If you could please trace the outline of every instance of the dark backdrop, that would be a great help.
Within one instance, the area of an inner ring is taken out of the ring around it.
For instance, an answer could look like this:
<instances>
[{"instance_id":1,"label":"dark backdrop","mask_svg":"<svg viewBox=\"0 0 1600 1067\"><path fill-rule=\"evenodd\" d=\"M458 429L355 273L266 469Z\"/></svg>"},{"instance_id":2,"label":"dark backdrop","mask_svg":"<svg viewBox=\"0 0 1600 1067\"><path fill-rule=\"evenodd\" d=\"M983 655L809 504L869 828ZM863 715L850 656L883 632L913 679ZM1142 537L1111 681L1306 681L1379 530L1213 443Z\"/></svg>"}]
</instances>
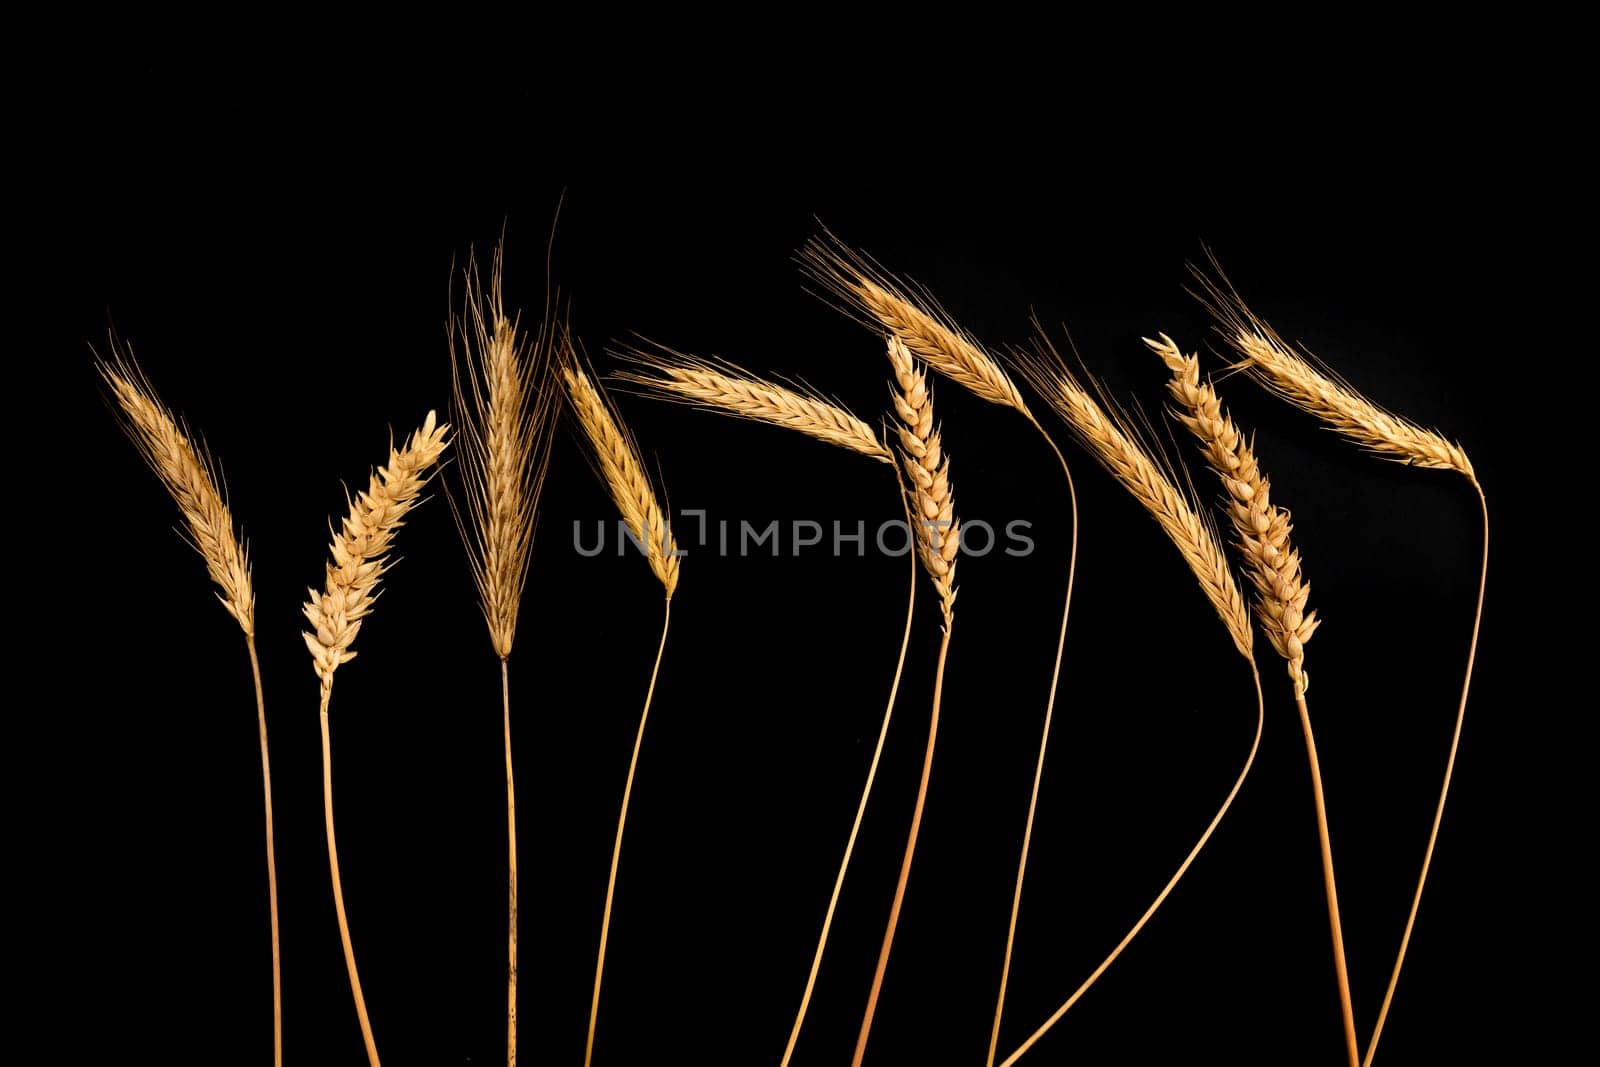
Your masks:
<instances>
[{"instance_id":1,"label":"dark backdrop","mask_svg":"<svg viewBox=\"0 0 1600 1067\"><path fill-rule=\"evenodd\" d=\"M453 264L507 234L507 298L536 315L545 297L545 243L564 192L551 263L575 332L603 371L607 344L632 333L810 381L874 420L884 404L886 368L877 340L806 292L792 254L821 225L931 288L960 323L996 346L1028 339L1030 313L1071 341L1109 390L1160 418L1164 373L1138 339L1162 329L1223 367L1183 269L1210 246L1255 309L1379 401L1462 442L1478 467L1498 527L1480 659L1451 805L1380 1063L1443 1062L1530 1036L1540 979L1506 977L1544 907L1542 766L1512 680L1521 673L1509 495L1524 455L1502 391L1519 358L1509 321L1548 270L1526 250L1548 207L1443 159L1479 150L1463 119L1383 135L1351 132L1334 109L1280 146L1168 137L1159 125L1124 137L999 135L932 146L856 135L824 145L825 111L751 125L722 113L730 87L676 109L642 94L633 110L507 86L489 109L467 84L196 83L151 65L76 99L79 140L40 218L66 284L42 353L102 502L69 536L102 565L66 592L89 612L88 649L59 680L69 713L51 718L47 895L72 905L48 998L90 1012L53 1031L64 1046L146 1051L166 1062L263 1062L270 1053L269 971L256 735L243 642L173 527L175 511L114 426L89 364L111 323L220 460L254 558L276 795L288 1063L359 1063L361 1053L331 906L321 823L315 679L298 635L305 586L320 581L329 521L387 447L449 397L445 331ZM883 468L790 434L624 396L619 403L678 512L785 527L781 555L726 556L689 541L620 874L596 1062L775 1063L782 1050L882 709L903 615L907 560L790 550L791 520L875 524L897 514ZM346 899L379 1047L392 1064L487 1064L503 1055L504 831L497 671L448 509L438 498L416 513L333 701L335 779ZM1002 1044L1011 1049L1100 961L1188 849L1240 768L1254 725L1250 679L1174 550L1118 486L1071 449L1081 500L1079 576ZM1369 1031L1397 944L1437 792L1466 654L1479 549L1476 500L1461 478L1372 461L1236 377L1222 387L1296 524L1322 628L1308 653L1359 1025ZM1067 517L1061 476L1038 438L1015 417L941 383L935 390L963 517L1031 523L1037 552L966 561L925 829L868 1062L975 1064L983 1056L1064 581ZM521 836L522 1062L573 1063L580 1057L613 821L659 624L660 588L637 557L579 558L572 531L615 516L565 424L558 436L511 673ZM1026 1063L1341 1063L1339 1026L1305 756L1286 677L1263 641L1267 726L1258 763L1231 814L1168 906ZM938 633L925 582L897 716L796 1063L844 1063L855 1038L919 771Z\"/></svg>"}]
</instances>

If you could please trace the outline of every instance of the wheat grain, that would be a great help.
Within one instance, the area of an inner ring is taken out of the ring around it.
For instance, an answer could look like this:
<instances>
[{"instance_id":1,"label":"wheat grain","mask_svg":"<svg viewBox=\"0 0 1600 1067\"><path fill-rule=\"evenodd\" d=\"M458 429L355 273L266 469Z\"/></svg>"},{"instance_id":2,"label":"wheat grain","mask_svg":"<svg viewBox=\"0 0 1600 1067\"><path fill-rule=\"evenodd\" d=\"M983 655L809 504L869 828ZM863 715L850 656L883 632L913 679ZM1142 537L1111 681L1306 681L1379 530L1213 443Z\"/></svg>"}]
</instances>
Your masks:
<instances>
[{"instance_id":1,"label":"wheat grain","mask_svg":"<svg viewBox=\"0 0 1600 1067\"><path fill-rule=\"evenodd\" d=\"M452 317L450 337L454 385L454 416L458 429L456 442L465 500L465 509L455 509L495 652L503 659L510 656L530 559L538 500L548 466L556 393L549 381L554 331L545 321L531 338L520 330L520 320L507 315L502 291L503 249L496 248L488 292L483 289L475 261L468 264L463 314Z\"/></svg>"},{"instance_id":2,"label":"wheat grain","mask_svg":"<svg viewBox=\"0 0 1600 1067\"><path fill-rule=\"evenodd\" d=\"M1021 394L999 363L973 338L953 322L926 294L921 302L907 294L907 289L865 256L847 247L830 235L810 239L799 254L803 270L853 310L899 339L913 354L941 374L989 402L1012 408L1032 421L1033 417Z\"/></svg>"},{"instance_id":3,"label":"wheat grain","mask_svg":"<svg viewBox=\"0 0 1600 1067\"><path fill-rule=\"evenodd\" d=\"M794 430L892 465L894 457L871 427L848 410L808 390L793 388L759 378L732 363L703 359L663 348L656 352L630 346L618 354L649 372L624 371L617 378L646 389L651 395Z\"/></svg>"},{"instance_id":4,"label":"wheat grain","mask_svg":"<svg viewBox=\"0 0 1600 1067\"><path fill-rule=\"evenodd\" d=\"M391 445L388 463L371 474L368 488L356 496L332 541L323 591L310 590L302 612L313 627L303 635L325 693L331 689L335 669L356 656L350 648L374 602L377 584L387 568L387 557L394 536L411 509L421 500L421 493L428 480L427 472L447 447L449 426L437 424L435 413L430 411L422 425L399 450Z\"/></svg>"},{"instance_id":5,"label":"wheat grain","mask_svg":"<svg viewBox=\"0 0 1600 1067\"><path fill-rule=\"evenodd\" d=\"M898 432L902 468L905 472L918 554L941 599L941 608L947 627L953 616L953 606L957 593L954 581L960 538L959 522L955 517L949 475L949 459L942 451L940 433L934 424L931 393L922 370L917 366L907 346L896 336L890 336L886 345L894 377L892 393L893 409L900 424Z\"/></svg>"},{"instance_id":6,"label":"wheat grain","mask_svg":"<svg viewBox=\"0 0 1600 1067\"><path fill-rule=\"evenodd\" d=\"M1168 387L1177 404L1176 416L1198 440L1207 461L1220 478L1227 494L1227 509L1248 576L1257 591L1257 615L1272 646L1285 659L1297 693L1305 692L1304 647L1320 624L1314 611L1305 611L1310 587L1302 577L1299 553L1289 542L1292 525L1288 512L1271 503L1269 482L1262 474L1252 448L1223 409L1214 387L1200 380L1197 355L1184 356L1170 337L1162 333L1159 340L1143 339L1174 375Z\"/></svg>"},{"instance_id":7,"label":"wheat grain","mask_svg":"<svg viewBox=\"0 0 1600 1067\"><path fill-rule=\"evenodd\" d=\"M571 404L591 448L592 457L634 539L643 545L651 570L662 584L669 601L675 590L679 573L679 556L671 530L644 469L635 441L622 425L611 404L571 352L561 370Z\"/></svg>"},{"instance_id":8,"label":"wheat grain","mask_svg":"<svg viewBox=\"0 0 1600 1067\"><path fill-rule=\"evenodd\" d=\"M1242 356L1241 365L1246 372L1289 403L1321 420L1337 433L1377 455L1413 466L1455 470L1475 481L1475 472L1464 450L1435 431L1428 430L1373 403L1330 372L1320 369L1310 352L1298 353L1247 307L1219 271L1219 282L1191 267L1200 290L1194 294L1218 320L1224 339Z\"/></svg>"},{"instance_id":9,"label":"wheat grain","mask_svg":"<svg viewBox=\"0 0 1600 1067\"><path fill-rule=\"evenodd\" d=\"M209 576L221 591L218 600L247 636L254 637L254 594L247 551L235 532L235 525L211 461L202 444L194 440L187 429L160 401L129 350L124 350L113 337L110 358L95 365L121 409L123 426L133 444L176 502L183 518L185 537L204 559Z\"/></svg>"},{"instance_id":10,"label":"wheat grain","mask_svg":"<svg viewBox=\"0 0 1600 1067\"><path fill-rule=\"evenodd\" d=\"M1137 434L1122 416L1109 415L1071 373L1049 342L1041 338L1034 349L1013 354L1020 372L1070 427L1087 449L1148 511L1182 555L1232 637L1237 650L1248 660L1253 660L1250 615L1213 529L1161 465L1137 441Z\"/></svg>"}]
</instances>

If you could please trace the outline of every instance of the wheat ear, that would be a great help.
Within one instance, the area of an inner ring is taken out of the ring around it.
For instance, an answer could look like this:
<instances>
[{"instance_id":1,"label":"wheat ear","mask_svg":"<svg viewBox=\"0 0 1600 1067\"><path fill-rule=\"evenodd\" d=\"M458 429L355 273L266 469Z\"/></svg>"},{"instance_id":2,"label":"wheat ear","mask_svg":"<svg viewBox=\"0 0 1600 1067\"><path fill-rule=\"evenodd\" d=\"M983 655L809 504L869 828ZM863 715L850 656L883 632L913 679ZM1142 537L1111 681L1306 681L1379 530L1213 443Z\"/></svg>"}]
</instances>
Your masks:
<instances>
[{"instance_id":1,"label":"wheat ear","mask_svg":"<svg viewBox=\"0 0 1600 1067\"><path fill-rule=\"evenodd\" d=\"M789 387L759 378L731 362L694 357L660 346L648 350L631 346L618 353L642 369L621 373L619 377L642 388L646 395L796 430L812 437L895 466L903 504L910 502L893 455L870 426L841 406L807 390ZM920 560L913 554L902 638L885 709L859 801L834 882L797 1013L779 1066L786 1067L791 1063L813 994L839 900L876 777L898 693L911 632Z\"/></svg>"},{"instance_id":2,"label":"wheat ear","mask_svg":"<svg viewBox=\"0 0 1600 1067\"><path fill-rule=\"evenodd\" d=\"M1173 374L1168 389L1175 402L1175 415L1195 436L1206 459L1225 487L1227 512L1246 571L1256 589L1257 616L1272 645L1286 661L1302 723L1312 777L1337 980L1349 1060L1354 1067L1359 1058L1320 768L1305 699L1308 681L1304 668L1304 646L1319 625L1314 612L1305 611L1310 586L1302 578L1299 556L1288 540L1292 527L1288 513L1270 502L1270 484L1261 472L1252 447L1225 412L1213 387L1200 379L1197 355L1185 356L1164 333L1159 340L1144 340Z\"/></svg>"},{"instance_id":3,"label":"wheat ear","mask_svg":"<svg viewBox=\"0 0 1600 1067\"><path fill-rule=\"evenodd\" d=\"M649 566L663 586L670 601L679 578L679 555L669 524L652 488L634 439L623 426L608 399L579 363L569 347L562 374L570 403L587 442L592 460L635 540L643 545Z\"/></svg>"},{"instance_id":4,"label":"wheat ear","mask_svg":"<svg viewBox=\"0 0 1600 1067\"><path fill-rule=\"evenodd\" d=\"M695 357L662 347L651 350L629 345L617 354L641 369L620 372L615 377L644 389L649 395L764 423L784 427L892 465L894 458L872 427L841 406L807 389L787 386L758 377L732 363Z\"/></svg>"},{"instance_id":5,"label":"wheat ear","mask_svg":"<svg viewBox=\"0 0 1600 1067\"><path fill-rule=\"evenodd\" d=\"M1239 774L1214 815L1179 866L1138 919L1079 987L998 1066L1011 1067L1074 1007L1140 933L1185 876L1226 815L1254 764L1264 724L1264 700L1252 650L1249 614L1213 527L1192 501L1192 491L1181 489L1167 466L1153 457L1161 454L1142 445L1132 424L1113 408L1109 414L1075 378L1047 340L1041 339L1033 351L1013 353L1022 375L1069 426L1091 454L1145 507L1182 554L1251 670L1257 701L1257 720L1251 745ZM998 1019L991 1039L991 1050L998 1041Z\"/></svg>"},{"instance_id":6,"label":"wheat ear","mask_svg":"<svg viewBox=\"0 0 1600 1067\"><path fill-rule=\"evenodd\" d=\"M661 635L626 775L606 888L585 1048L585 1067L592 1063L610 924L625 828L637 766L670 624L671 602L679 576L679 556L671 530L645 471L636 443L600 389L579 363L578 356L567 338L562 373L570 403L589 446L593 462L636 542L642 544L651 568L666 592Z\"/></svg>"},{"instance_id":7,"label":"wheat ear","mask_svg":"<svg viewBox=\"0 0 1600 1067\"><path fill-rule=\"evenodd\" d=\"M449 498L467 553L495 653L500 659L508 844L507 1066L515 1067L517 1059L518 887L515 793L511 739L508 659L511 652L532 549L538 502L548 465L557 393L550 378L555 329L545 320L531 338L520 329L520 318L508 315L503 296L503 245L494 252L489 289L484 291L475 260L468 259L462 314L452 317L450 340L454 390L453 405L465 507Z\"/></svg>"},{"instance_id":8,"label":"wheat ear","mask_svg":"<svg viewBox=\"0 0 1600 1067\"><path fill-rule=\"evenodd\" d=\"M1081 385L1049 342L1041 338L1033 349L1014 354L1020 372L1055 411L1094 458L1143 506L1182 555L1244 659L1253 660L1250 615L1214 529L1168 472L1138 441L1138 436L1123 415L1107 413L1085 387Z\"/></svg>"},{"instance_id":9,"label":"wheat ear","mask_svg":"<svg viewBox=\"0 0 1600 1067\"><path fill-rule=\"evenodd\" d=\"M1218 281L1192 268L1200 290L1195 294L1219 320L1225 337L1241 355L1246 371L1288 402L1323 421L1332 430L1374 454L1416 466L1454 470L1466 477L1477 494L1482 523L1482 548L1478 590L1462 686L1439 795L1412 901L1378 1017L1363 1059L1363 1067L1370 1067L1389 1013L1416 920L1448 798L1474 669L1487 581L1489 542L1489 521L1486 496L1468 456L1460 446L1381 407L1323 368L1309 352L1298 354L1246 306L1213 259Z\"/></svg>"},{"instance_id":10,"label":"wheat ear","mask_svg":"<svg viewBox=\"0 0 1600 1067\"><path fill-rule=\"evenodd\" d=\"M891 334L886 343L892 372L891 397L898 433L906 508L919 559L939 595L943 624L922 769L899 874L853 1056L852 1067L860 1067L864 1059L903 904L919 836L938 734L944 677L953 625L953 607L957 593L954 581L960 535L949 478L949 459L943 452L939 432L934 423L931 393L924 374L903 342Z\"/></svg>"},{"instance_id":11,"label":"wheat ear","mask_svg":"<svg viewBox=\"0 0 1600 1067\"><path fill-rule=\"evenodd\" d=\"M801 262L807 273L857 316L864 317L895 336L934 369L985 400L1016 410L1036 429L1059 462L1067 483L1071 526L1067 583L1031 790L1020 850L986 1065L992 1067L998 1047L1028 861L1059 682L1075 578L1078 528L1075 482L1063 453L1024 401L1021 393L998 361L974 337L957 324L922 287L896 280L868 257L827 234L811 240L801 252Z\"/></svg>"},{"instance_id":12,"label":"wheat ear","mask_svg":"<svg viewBox=\"0 0 1600 1067\"><path fill-rule=\"evenodd\" d=\"M320 715L322 745L325 830L336 911L352 994L371 1067L378 1067L379 1058L359 979L342 892L333 813L329 711L334 675L338 667L356 657L351 646L376 599L378 582L386 570L394 536L411 510L420 502L431 469L447 447L449 427L437 423L435 413L430 411L421 427L398 449L391 445L387 464L372 474L367 488L351 499L349 511L332 538L323 591L311 590L302 611L313 628L303 634L321 684Z\"/></svg>"},{"instance_id":13,"label":"wheat ear","mask_svg":"<svg viewBox=\"0 0 1600 1067\"><path fill-rule=\"evenodd\" d=\"M235 533L235 525L208 453L160 401L129 349L122 348L112 337L110 359L97 362L97 368L121 410L123 427L136 448L177 504L184 519L185 537L204 559L208 573L221 590L218 600L244 633L252 674L257 712L262 769L273 983L274 1067L282 1064L282 1007L280 952L270 760L261 673L254 638L254 594L247 551Z\"/></svg>"},{"instance_id":14,"label":"wheat ear","mask_svg":"<svg viewBox=\"0 0 1600 1067\"><path fill-rule=\"evenodd\" d=\"M1319 364L1309 352L1297 352L1245 305L1220 270L1216 281L1191 266L1198 288L1192 292L1217 320L1221 335L1239 354L1244 371L1292 405L1318 418L1337 433L1376 455L1413 466L1454 470L1475 481L1475 472L1464 450L1438 433L1422 427L1373 403Z\"/></svg>"}]
</instances>

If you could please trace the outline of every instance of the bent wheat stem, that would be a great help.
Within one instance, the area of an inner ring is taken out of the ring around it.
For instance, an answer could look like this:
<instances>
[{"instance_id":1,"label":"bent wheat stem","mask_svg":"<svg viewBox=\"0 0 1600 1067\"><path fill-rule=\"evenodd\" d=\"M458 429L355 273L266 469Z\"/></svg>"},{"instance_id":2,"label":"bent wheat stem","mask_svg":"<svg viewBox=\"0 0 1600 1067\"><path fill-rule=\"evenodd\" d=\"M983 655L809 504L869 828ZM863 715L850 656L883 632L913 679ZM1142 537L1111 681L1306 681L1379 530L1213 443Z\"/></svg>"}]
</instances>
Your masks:
<instances>
[{"instance_id":1,"label":"bent wheat stem","mask_svg":"<svg viewBox=\"0 0 1600 1067\"><path fill-rule=\"evenodd\" d=\"M1186 857L1146 910L1111 951L1067 1000L1014 1051L1001 1062L999 1067L1011 1067L1028 1051L1067 1013L1123 952L1163 904L1206 845L1233 803L1250 771L1258 751L1264 725L1264 701L1258 668L1252 660L1250 667L1258 703L1255 732L1243 767L1219 808Z\"/></svg>"}]
</instances>

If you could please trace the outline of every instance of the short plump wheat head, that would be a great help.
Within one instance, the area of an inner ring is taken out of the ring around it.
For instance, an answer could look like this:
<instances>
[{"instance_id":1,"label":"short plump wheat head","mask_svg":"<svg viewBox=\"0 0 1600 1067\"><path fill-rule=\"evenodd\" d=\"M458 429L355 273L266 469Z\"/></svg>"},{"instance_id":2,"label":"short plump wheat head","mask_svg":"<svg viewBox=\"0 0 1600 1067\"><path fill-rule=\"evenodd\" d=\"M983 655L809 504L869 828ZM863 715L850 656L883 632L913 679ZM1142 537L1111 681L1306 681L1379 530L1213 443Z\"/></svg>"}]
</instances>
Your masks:
<instances>
[{"instance_id":1,"label":"short plump wheat head","mask_svg":"<svg viewBox=\"0 0 1600 1067\"><path fill-rule=\"evenodd\" d=\"M895 462L892 453L880 440L873 428L848 410L811 391L762 379L730 362L700 358L660 347L651 350L629 345L619 355L641 369L621 372L615 376L657 397L797 431L888 464Z\"/></svg>"},{"instance_id":2,"label":"short plump wheat head","mask_svg":"<svg viewBox=\"0 0 1600 1067\"><path fill-rule=\"evenodd\" d=\"M248 638L254 635L254 597L248 553L239 538L213 465L202 444L194 441L184 425L165 408L129 352L113 342L110 357L96 365L121 410L123 426L132 442L180 508L187 540L201 554L209 575L219 589L218 600Z\"/></svg>"},{"instance_id":3,"label":"short plump wheat head","mask_svg":"<svg viewBox=\"0 0 1600 1067\"><path fill-rule=\"evenodd\" d=\"M1198 287L1195 294L1217 320L1223 337L1239 354L1245 372L1294 406L1318 418L1335 432L1377 455L1414 466L1455 470L1476 482L1474 470L1464 450L1441 435L1383 409L1318 365L1318 361L1307 352L1298 352L1246 306L1219 271L1219 282L1192 268Z\"/></svg>"},{"instance_id":4,"label":"short plump wheat head","mask_svg":"<svg viewBox=\"0 0 1600 1067\"><path fill-rule=\"evenodd\" d=\"M931 393L923 370L918 367L908 347L896 336L889 337L887 345L893 376L891 400L898 427L901 465L905 475L918 554L939 595L946 627L953 618L953 606L956 598L955 571L960 540L959 522L954 515L953 494L949 479L949 459L942 450L940 433L934 422Z\"/></svg>"},{"instance_id":5,"label":"short plump wheat head","mask_svg":"<svg viewBox=\"0 0 1600 1067\"><path fill-rule=\"evenodd\" d=\"M399 449L391 445L388 463L371 474L368 488L350 501L350 509L332 539L323 590L310 589L302 612L312 627L303 635L324 691L331 688L336 669L356 656L351 647L366 616L370 613L394 538L410 510L419 503L431 469L448 445L449 425L437 423L435 413L430 411L421 427Z\"/></svg>"},{"instance_id":6,"label":"short plump wheat head","mask_svg":"<svg viewBox=\"0 0 1600 1067\"><path fill-rule=\"evenodd\" d=\"M1252 447L1224 410L1214 388L1200 379L1197 355L1184 356L1170 338L1163 333L1158 340L1144 339L1147 346L1160 357L1173 375L1168 387L1175 402L1175 416L1197 438L1206 460L1220 479L1226 494L1226 509L1247 575L1255 588L1257 614L1269 642L1285 660L1297 694L1305 692L1308 682L1304 666L1304 647L1320 624L1314 611L1306 611L1310 588L1302 576L1299 553L1290 543L1292 528L1289 513L1271 502L1270 484L1261 472Z\"/></svg>"},{"instance_id":7,"label":"short plump wheat head","mask_svg":"<svg viewBox=\"0 0 1600 1067\"><path fill-rule=\"evenodd\" d=\"M452 318L450 337L454 382L453 415L457 428L455 443L465 505L456 511L494 649L503 660L510 655L531 555L539 497L548 466L557 392L550 379L555 330L545 321L531 337L521 329L520 317L508 314L502 291L502 249L496 249L488 290L484 289L475 263L469 263L465 276L466 291L461 314Z\"/></svg>"},{"instance_id":8,"label":"short plump wheat head","mask_svg":"<svg viewBox=\"0 0 1600 1067\"><path fill-rule=\"evenodd\" d=\"M1250 615L1214 529L1170 474L1138 441L1138 435L1122 416L1107 413L1085 387L1081 385L1049 342L1041 338L1033 349L1014 353L1020 372L1072 430L1094 458L1126 488L1160 526L1188 564L1242 656L1253 663Z\"/></svg>"},{"instance_id":9,"label":"short plump wheat head","mask_svg":"<svg viewBox=\"0 0 1600 1067\"><path fill-rule=\"evenodd\" d=\"M664 588L669 601L677 586L680 560L670 527L647 475L635 441L621 423L609 401L573 355L570 347L561 371L570 403L589 446L590 455L633 537L643 544L649 566Z\"/></svg>"}]
</instances>

